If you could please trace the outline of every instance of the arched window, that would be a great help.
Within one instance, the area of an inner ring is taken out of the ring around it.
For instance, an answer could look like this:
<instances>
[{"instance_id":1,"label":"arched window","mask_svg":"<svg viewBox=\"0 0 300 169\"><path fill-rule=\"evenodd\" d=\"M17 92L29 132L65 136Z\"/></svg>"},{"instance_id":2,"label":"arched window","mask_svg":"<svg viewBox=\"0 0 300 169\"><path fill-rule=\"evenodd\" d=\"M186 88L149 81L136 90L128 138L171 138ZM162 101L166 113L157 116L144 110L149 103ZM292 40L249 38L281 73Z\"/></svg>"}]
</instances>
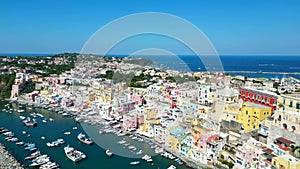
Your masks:
<instances>
[{"instance_id":1,"label":"arched window","mask_svg":"<svg viewBox=\"0 0 300 169\"><path fill-rule=\"evenodd\" d=\"M283 125L284 130L285 129L287 129L287 124L285 122Z\"/></svg>"},{"instance_id":2,"label":"arched window","mask_svg":"<svg viewBox=\"0 0 300 169\"><path fill-rule=\"evenodd\" d=\"M297 127L293 126L291 127L293 132L297 129L295 128Z\"/></svg>"}]
</instances>

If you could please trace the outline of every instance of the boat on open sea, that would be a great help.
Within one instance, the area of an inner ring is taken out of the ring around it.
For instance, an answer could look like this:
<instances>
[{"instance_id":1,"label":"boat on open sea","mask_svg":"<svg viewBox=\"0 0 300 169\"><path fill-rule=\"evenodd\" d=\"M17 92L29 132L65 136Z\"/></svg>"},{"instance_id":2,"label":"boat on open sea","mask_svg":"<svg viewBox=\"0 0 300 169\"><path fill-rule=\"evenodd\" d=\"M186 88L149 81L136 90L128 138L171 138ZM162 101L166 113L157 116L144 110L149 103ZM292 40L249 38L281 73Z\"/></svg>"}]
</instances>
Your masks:
<instances>
[{"instance_id":1,"label":"boat on open sea","mask_svg":"<svg viewBox=\"0 0 300 169\"><path fill-rule=\"evenodd\" d=\"M84 134L80 133L77 137L79 141L80 141L86 144L90 145L94 142L91 140L91 138L86 137Z\"/></svg>"},{"instance_id":2,"label":"boat on open sea","mask_svg":"<svg viewBox=\"0 0 300 169\"><path fill-rule=\"evenodd\" d=\"M72 147L70 147L69 145L66 147L64 147L64 151L67 157L74 162L78 162L86 158L86 155L80 151L76 150Z\"/></svg>"},{"instance_id":3,"label":"boat on open sea","mask_svg":"<svg viewBox=\"0 0 300 169\"><path fill-rule=\"evenodd\" d=\"M110 157L114 154L108 149L106 151L106 155Z\"/></svg>"}]
</instances>

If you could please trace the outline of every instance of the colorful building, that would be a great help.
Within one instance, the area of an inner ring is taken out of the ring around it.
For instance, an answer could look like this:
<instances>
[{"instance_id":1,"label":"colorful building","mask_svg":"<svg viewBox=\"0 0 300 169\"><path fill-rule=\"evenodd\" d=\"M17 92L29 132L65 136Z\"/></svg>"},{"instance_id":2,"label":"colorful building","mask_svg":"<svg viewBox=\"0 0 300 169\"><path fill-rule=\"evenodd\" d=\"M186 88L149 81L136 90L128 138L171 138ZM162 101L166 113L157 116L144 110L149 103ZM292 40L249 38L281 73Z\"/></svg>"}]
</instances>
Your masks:
<instances>
[{"instance_id":1,"label":"colorful building","mask_svg":"<svg viewBox=\"0 0 300 169\"><path fill-rule=\"evenodd\" d=\"M276 157L275 156L272 160L272 164L277 167L275 168L282 169L299 169L300 167L300 160L296 158L291 155L287 154L288 155L284 155Z\"/></svg>"},{"instance_id":2,"label":"colorful building","mask_svg":"<svg viewBox=\"0 0 300 169\"><path fill-rule=\"evenodd\" d=\"M266 91L253 89L247 88L240 88L239 91L239 98L246 102L251 102L262 105L267 106L272 108L272 110L273 112L276 108L278 96L274 93Z\"/></svg>"},{"instance_id":3,"label":"colorful building","mask_svg":"<svg viewBox=\"0 0 300 169\"><path fill-rule=\"evenodd\" d=\"M280 95L278 99L278 103L284 107L284 110L288 110L299 111L300 109L300 95L298 94L291 94L289 95Z\"/></svg>"},{"instance_id":4,"label":"colorful building","mask_svg":"<svg viewBox=\"0 0 300 169\"><path fill-rule=\"evenodd\" d=\"M271 116L272 110L272 108L267 106L250 102L245 102L247 103L244 103L239 114L238 113L237 121L238 121L243 124L245 132L246 131L247 131L260 128L259 127L259 122L270 116Z\"/></svg>"}]
</instances>

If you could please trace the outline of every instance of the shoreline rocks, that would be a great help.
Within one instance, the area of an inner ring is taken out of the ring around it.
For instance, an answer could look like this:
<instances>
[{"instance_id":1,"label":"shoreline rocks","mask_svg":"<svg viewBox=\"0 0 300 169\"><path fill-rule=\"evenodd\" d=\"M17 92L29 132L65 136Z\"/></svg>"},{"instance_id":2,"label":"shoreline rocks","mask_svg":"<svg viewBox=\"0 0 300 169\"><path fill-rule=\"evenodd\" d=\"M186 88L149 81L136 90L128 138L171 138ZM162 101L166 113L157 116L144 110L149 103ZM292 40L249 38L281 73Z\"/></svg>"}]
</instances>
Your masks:
<instances>
[{"instance_id":1,"label":"shoreline rocks","mask_svg":"<svg viewBox=\"0 0 300 169\"><path fill-rule=\"evenodd\" d=\"M0 144L0 169L24 169L24 167L9 153L1 143Z\"/></svg>"}]
</instances>

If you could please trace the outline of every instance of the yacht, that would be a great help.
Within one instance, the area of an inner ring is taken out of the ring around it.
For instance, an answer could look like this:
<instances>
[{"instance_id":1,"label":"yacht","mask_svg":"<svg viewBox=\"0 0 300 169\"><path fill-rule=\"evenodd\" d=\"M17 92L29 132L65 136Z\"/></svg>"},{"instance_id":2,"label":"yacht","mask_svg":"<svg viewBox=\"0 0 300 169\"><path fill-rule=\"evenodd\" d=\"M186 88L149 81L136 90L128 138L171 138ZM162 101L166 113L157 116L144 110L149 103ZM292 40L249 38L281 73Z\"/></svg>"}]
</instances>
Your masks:
<instances>
[{"instance_id":1,"label":"yacht","mask_svg":"<svg viewBox=\"0 0 300 169\"><path fill-rule=\"evenodd\" d=\"M86 155L83 153L77 150L76 150L72 147L69 146L69 145L66 147L64 147L64 150L67 157L74 162L78 162L84 159L85 157L86 159Z\"/></svg>"},{"instance_id":2,"label":"yacht","mask_svg":"<svg viewBox=\"0 0 300 169\"><path fill-rule=\"evenodd\" d=\"M84 143L89 145L93 143L93 141L89 138L87 138L84 134L80 133L77 137L79 140L80 141Z\"/></svg>"}]
</instances>

